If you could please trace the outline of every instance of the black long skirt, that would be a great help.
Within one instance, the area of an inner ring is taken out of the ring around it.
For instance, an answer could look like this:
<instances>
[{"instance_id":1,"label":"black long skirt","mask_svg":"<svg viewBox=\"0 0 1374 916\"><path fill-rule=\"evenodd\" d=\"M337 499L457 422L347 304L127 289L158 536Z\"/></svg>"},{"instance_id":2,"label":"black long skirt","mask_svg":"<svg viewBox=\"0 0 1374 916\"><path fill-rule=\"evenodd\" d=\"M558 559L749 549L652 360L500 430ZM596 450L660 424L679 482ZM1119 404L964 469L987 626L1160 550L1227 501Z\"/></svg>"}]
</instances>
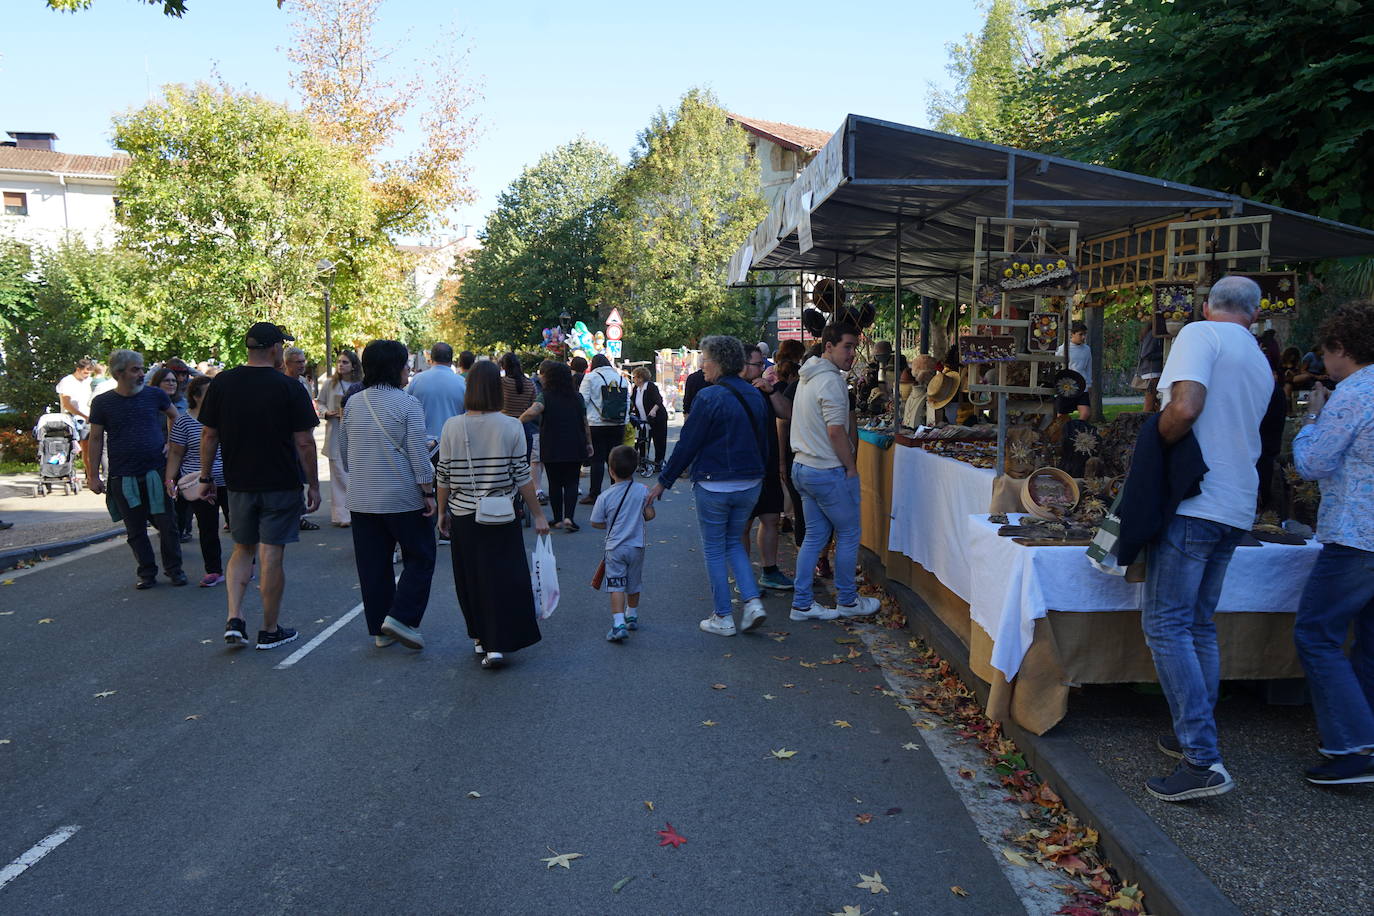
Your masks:
<instances>
[{"instance_id":1,"label":"black long skirt","mask_svg":"<svg viewBox=\"0 0 1374 916\"><path fill-rule=\"evenodd\" d=\"M499 526L477 524L475 515L451 516L451 552L456 595L465 619L469 637L479 641L485 651L509 653L537 643L541 638L521 528L518 520Z\"/></svg>"}]
</instances>

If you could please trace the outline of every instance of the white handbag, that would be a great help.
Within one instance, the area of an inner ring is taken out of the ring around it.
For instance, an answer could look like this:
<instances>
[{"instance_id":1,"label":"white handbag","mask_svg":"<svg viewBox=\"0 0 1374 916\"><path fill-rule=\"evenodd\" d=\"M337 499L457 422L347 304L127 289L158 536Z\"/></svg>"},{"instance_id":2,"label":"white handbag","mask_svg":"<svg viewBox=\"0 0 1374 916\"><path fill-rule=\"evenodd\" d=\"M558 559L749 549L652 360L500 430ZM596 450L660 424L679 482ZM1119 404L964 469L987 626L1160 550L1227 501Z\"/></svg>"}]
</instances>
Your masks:
<instances>
[{"instance_id":1,"label":"white handbag","mask_svg":"<svg viewBox=\"0 0 1374 916\"><path fill-rule=\"evenodd\" d=\"M489 525L504 525L515 521L516 517L513 500L511 496L484 496L478 495L476 505L475 520L478 524ZM470 480L474 494L477 494L477 483L472 469L473 455L467 429L467 416L462 419L464 437L468 463Z\"/></svg>"}]
</instances>

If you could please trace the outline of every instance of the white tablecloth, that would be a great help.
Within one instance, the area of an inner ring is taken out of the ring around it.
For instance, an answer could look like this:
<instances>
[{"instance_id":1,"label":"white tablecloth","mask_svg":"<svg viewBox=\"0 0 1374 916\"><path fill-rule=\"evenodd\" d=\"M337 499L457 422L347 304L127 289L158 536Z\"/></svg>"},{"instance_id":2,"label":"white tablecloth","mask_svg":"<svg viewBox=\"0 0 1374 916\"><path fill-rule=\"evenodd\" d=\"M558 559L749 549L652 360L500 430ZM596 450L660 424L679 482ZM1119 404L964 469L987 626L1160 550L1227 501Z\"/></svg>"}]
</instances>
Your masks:
<instances>
[{"instance_id":1,"label":"white tablecloth","mask_svg":"<svg viewBox=\"0 0 1374 916\"><path fill-rule=\"evenodd\" d=\"M971 556L966 530L968 515L986 512L991 503L994 471L929 453L918 447L893 445L892 512L887 549L902 553L923 567L963 600L971 603Z\"/></svg>"},{"instance_id":2,"label":"white tablecloth","mask_svg":"<svg viewBox=\"0 0 1374 916\"><path fill-rule=\"evenodd\" d=\"M1099 572L1090 566L1084 547L1024 547L996 534L997 526L987 522L986 513L974 513L965 520L970 559L976 574L972 576L970 610L972 618L994 641L991 664L1012 681L1033 638L1034 620L1045 617L1048 610L1075 612L1139 610L1144 585ZM1313 540L1302 546L1267 544L1237 549L1229 566L1217 612L1294 612L1321 545Z\"/></svg>"}]
</instances>

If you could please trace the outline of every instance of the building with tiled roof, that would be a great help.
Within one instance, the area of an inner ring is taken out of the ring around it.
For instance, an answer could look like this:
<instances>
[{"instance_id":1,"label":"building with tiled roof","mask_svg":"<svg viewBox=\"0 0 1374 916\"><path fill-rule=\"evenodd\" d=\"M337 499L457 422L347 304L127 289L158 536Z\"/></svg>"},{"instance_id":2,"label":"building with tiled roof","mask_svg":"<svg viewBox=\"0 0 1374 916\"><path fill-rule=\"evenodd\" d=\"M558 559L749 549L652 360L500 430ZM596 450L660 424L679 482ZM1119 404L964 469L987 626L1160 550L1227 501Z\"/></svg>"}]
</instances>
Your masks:
<instances>
[{"instance_id":1,"label":"building with tiled roof","mask_svg":"<svg viewBox=\"0 0 1374 916\"><path fill-rule=\"evenodd\" d=\"M761 191L771 207L776 202L829 138L828 132L729 113L727 119L745 130L751 151L759 163L761 172Z\"/></svg>"},{"instance_id":2,"label":"building with tiled roof","mask_svg":"<svg viewBox=\"0 0 1374 916\"><path fill-rule=\"evenodd\" d=\"M52 133L8 131L9 142L0 142L0 237L14 238L28 243L53 245L67 238L80 236L89 242L107 242L112 239L115 222L116 190L118 177L130 161L127 156L70 154L55 150L57 135Z\"/></svg>"}]
</instances>

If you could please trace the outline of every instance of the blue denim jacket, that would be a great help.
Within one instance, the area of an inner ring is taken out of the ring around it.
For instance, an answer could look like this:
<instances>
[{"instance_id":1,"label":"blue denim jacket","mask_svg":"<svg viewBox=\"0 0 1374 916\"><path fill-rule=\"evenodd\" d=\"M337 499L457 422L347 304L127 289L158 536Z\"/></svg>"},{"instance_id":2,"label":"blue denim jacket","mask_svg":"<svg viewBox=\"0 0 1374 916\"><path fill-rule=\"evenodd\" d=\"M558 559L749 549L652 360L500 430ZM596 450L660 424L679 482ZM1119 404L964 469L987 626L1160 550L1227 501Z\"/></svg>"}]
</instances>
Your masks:
<instances>
[{"instance_id":1,"label":"blue denim jacket","mask_svg":"<svg viewBox=\"0 0 1374 916\"><path fill-rule=\"evenodd\" d=\"M725 481L762 479L764 475L764 459L760 449L761 442L766 446L768 432L765 428L766 409L761 392L737 376L726 376L697 393L679 439L658 481L666 488L670 488L690 463L692 481L710 480ZM726 387L741 393L751 415L747 419L738 399Z\"/></svg>"}]
</instances>

